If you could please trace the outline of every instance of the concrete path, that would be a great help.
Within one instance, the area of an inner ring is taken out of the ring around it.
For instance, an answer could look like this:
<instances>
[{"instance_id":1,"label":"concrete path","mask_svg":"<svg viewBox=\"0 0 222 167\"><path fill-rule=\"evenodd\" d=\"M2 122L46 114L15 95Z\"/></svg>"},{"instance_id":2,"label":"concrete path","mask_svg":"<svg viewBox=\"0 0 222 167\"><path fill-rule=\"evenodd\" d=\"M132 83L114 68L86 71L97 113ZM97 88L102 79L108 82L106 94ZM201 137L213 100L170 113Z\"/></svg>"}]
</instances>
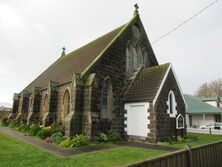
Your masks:
<instances>
[{"instance_id":1,"label":"concrete path","mask_svg":"<svg viewBox=\"0 0 222 167\"><path fill-rule=\"evenodd\" d=\"M89 146L74 148L63 148L55 144L50 143L46 143L45 141L38 138L37 137L27 136L23 133L19 132L8 127L0 127L0 132L6 133L6 134L10 135L27 142L39 147L45 149L50 152L57 154L61 156L69 156L77 154L85 153L90 152L101 150L111 149L112 148L124 146L133 147L137 147L141 148L158 150L171 151L175 151L179 149L165 146L161 146L152 144L147 144L131 142L121 142L110 145L102 145Z\"/></svg>"}]
</instances>

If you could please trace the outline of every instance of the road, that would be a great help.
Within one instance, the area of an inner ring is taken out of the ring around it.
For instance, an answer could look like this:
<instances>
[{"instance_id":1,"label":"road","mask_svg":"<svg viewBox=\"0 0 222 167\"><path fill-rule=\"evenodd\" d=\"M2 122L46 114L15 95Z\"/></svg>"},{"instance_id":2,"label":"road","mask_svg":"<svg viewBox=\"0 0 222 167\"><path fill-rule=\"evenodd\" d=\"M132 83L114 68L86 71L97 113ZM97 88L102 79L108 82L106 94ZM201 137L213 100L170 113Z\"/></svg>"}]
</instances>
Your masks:
<instances>
[{"instance_id":1,"label":"road","mask_svg":"<svg viewBox=\"0 0 222 167\"><path fill-rule=\"evenodd\" d=\"M187 132L189 132L202 133L209 134L210 132L210 130L209 129L205 129L191 128L187 128ZM222 130L218 130L212 129L211 131L211 135L212 134L222 135Z\"/></svg>"}]
</instances>

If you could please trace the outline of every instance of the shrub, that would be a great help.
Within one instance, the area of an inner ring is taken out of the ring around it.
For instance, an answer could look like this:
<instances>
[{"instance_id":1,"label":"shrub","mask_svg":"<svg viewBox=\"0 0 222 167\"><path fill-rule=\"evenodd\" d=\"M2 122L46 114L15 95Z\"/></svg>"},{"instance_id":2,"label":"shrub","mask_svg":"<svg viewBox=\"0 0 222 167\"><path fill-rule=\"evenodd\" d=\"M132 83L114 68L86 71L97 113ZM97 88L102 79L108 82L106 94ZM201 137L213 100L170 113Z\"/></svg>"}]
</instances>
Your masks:
<instances>
[{"instance_id":1,"label":"shrub","mask_svg":"<svg viewBox=\"0 0 222 167\"><path fill-rule=\"evenodd\" d=\"M11 128L15 128L15 127L19 126L19 122L14 120L12 120L10 121L8 126Z\"/></svg>"},{"instance_id":2,"label":"shrub","mask_svg":"<svg viewBox=\"0 0 222 167\"><path fill-rule=\"evenodd\" d=\"M57 132L53 134L52 134L51 138L52 136L52 142L58 144L60 144L63 139L63 134L61 132Z\"/></svg>"},{"instance_id":3,"label":"shrub","mask_svg":"<svg viewBox=\"0 0 222 167\"><path fill-rule=\"evenodd\" d=\"M51 126L47 127L40 128L42 129L38 132L37 136L41 138L41 139L45 139L46 137L50 137L52 134Z\"/></svg>"},{"instance_id":4,"label":"shrub","mask_svg":"<svg viewBox=\"0 0 222 167\"><path fill-rule=\"evenodd\" d=\"M166 142L170 144L172 144L173 140L174 142L173 136L169 137L166 136L164 137L159 138L159 142Z\"/></svg>"},{"instance_id":5,"label":"shrub","mask_svg":"<svg viewBox=\"0 0 222 167\"><path fill-rule=\"evenodd\" d=\"M39 125L37 124L32 124L30 127L29 131L29 135L32 136L36 136L41 129Z\"/></svg>"},{"instance_id":6,"label":"shrub","mask_svg":"<svg viewBox=\"0 0 222 167\"><path fill-rule=\"evenodd\" d=\"M114 131L110 131L107 133L107 137L108 141L117 141L121 140L121 138L120 133Z\"/></svg>"},{"instance_id":7,"label":"shrub","mask_svg":"<svg viewBox=\"0 0 222 167\"><path fill-rule=\"evenodd\" d=\"M72 142L71 144L71 139L69 138L66 139L61 141L61 144L60 142L59 146L67 148L71 146Z\"/></svg>"},{"instance_id":8,"label":"shrub","mask_svg":"<svg viewBox=\"0 0 222 167\"><path fill-rule=\"evenodd\" d=\"M182 136L181 136L177 136L177 141L181 143L186 141L185 140Z\"/></svg>"},{"instance_id":9,"label":"shrub","mask_svg":"<svg viewBox=\"0 0 222 167\"><path fill-rule=\"evenodd\" d=\"M3 126L8 126L9 122L9 119L7 118L3 118L1 124Z\"/></svg>"},{"instance_id":10,"label":"shrub","mask_svg":"<svg viewBox=\"0 0 222 167\"><path fill-rule=\"evenodd\" d=\"M15 129L22 132L28 132L29 130L29 126L27 124L23 123L19 125L17 125L19 126Z\"/></svg>"},{"instance_id":11,"label":"shrub","mask_svg":"<svg viewBox=\"0 0 222 167\"><path fill-rule=\"evenodd\" d=\"M100 133L100 134L97 140L99 141L97 142L108 142L108 139L106 134L104 133Z\"/></svg>"},{"instance_id":12,"label":"shrub","mask_svg":"<svg viewBox=\"0 0 222 167\"><path fill-rule=\"evenodd\" d=\"M61 133L63 132L63 128L60 124L56 123L54 123L51 125L52 133L62 132Z\"/></svg>"},{"instance_id":13,"label":"shrub","mask_svg":"<svg viewBox=\"0 0 222 167\"><path fill-rule=\"evenodd\" d=\"M89 141L88 137L83 135L78 135L74 136L71 140L71 147L77 147L85 145L87 145Z\"/></svg>"}]
</instances>

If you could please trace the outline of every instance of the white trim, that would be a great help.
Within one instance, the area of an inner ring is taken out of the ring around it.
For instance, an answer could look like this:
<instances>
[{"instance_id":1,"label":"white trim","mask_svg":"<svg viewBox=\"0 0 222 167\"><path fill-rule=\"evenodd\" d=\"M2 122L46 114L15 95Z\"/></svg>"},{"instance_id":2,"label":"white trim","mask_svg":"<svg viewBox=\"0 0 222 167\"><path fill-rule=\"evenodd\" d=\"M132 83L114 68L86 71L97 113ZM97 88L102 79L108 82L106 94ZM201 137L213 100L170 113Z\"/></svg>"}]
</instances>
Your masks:
<instances>
[{"instance_id":1,"label":"white trim","mask_svg":"<svg viewBox=\"0 0 222 167\"><path fill-rule=\"evenodd\" d=\"M185 125L184 127L185 121L184 117L180 114L176 117L176 129L184 129ZM182 117L183 119L183 127L178 127L178 121L179 117Z\"/></svg>"},{"instance_id":2,"label":"white trim","mask_svg":"<svg viewBox=\"0 0 222 167\"><path fill-rule=\"evenodd\" d=\"M177 108L176 110L177 105L174 92L171 90L170 91L168 94L168 99L167 103L168 107L167 112L168 113L170 117L176 117L177 113ZM170 106L171 105L170 102L170 94L172 97L172 106ZM171 114L170 109L172 107L172 111L173 110Z\"/></svg>"},{"instance_id":3,"label":"white trim","mask_svg":"<svg viewBox=\"0 0 222 167\"><path fill-rule=\"evenodd\" d=\"M184 98L183 93L183 92L179 83L177 76L173 67L171 63L172 73L173 71L173 73L178 86L182 97L185 104L186 109L187 108L187 104Z\"/></svg>"},{"instance_id":4,"label":"white trim","mask_svg":"<svg viewBox=\"0 0 222 167\"><path fill-rule=\"evenodd\" d=\"M164 77L159 88L155 97L153 101L153 106L154 106L157 100L157 99L159 96L165 82L169 73L169 72L171 68L174 76L179 89L180 93L185 104L186 109L187 108L187 104L184 98L182 90L179 83L176 75L171 63L170 62L169 68L168 66L167 72L166 72Z\"/></svg>"},{"instance_id":5,"label":"white trim","mask_svg":"<svg viewBox=\"0 0 222 167\"><path fill-rule=\"evenodd\" d=\"M170 70L171 66L171 63L168 68L162 81L156 95L153 101L153 106L154 106L157 100L157 98L158 98L164 84Z\"/></svg>"}]
</instances>

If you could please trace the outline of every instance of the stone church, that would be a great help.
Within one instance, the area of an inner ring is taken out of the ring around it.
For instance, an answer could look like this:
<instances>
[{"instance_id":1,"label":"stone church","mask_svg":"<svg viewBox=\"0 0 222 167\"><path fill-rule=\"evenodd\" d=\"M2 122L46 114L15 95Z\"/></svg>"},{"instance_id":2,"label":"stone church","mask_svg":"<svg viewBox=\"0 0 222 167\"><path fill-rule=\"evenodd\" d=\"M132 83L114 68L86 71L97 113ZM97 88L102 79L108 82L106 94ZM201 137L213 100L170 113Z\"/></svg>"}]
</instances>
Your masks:
<instances>
[{"instance_id":1,"label":"stone church","mask_svg":"<svg viewBox=\"0 0 222 167\"><path fill-rule=\"evenodd\" d=\"M138 12L138 8L136 5L133 18L125 24L70 53L66 54L64 49L60 58L56 61L18 94L14 94L13 101L13 110L10 117L17 119L25 118L29 124L37 120L44 125L48 125L54 122L60 123L64 128L64 132L66 136L71 136L77 134L84 134L91 138L103 132L111 131L117 131L127 139L154 142L158 141L160 138L180 134L186 132L184 121L186 104L176 76L172 66L170 63L160 65L157 60L145 31Z\"/></svg>"}]
</instances>

